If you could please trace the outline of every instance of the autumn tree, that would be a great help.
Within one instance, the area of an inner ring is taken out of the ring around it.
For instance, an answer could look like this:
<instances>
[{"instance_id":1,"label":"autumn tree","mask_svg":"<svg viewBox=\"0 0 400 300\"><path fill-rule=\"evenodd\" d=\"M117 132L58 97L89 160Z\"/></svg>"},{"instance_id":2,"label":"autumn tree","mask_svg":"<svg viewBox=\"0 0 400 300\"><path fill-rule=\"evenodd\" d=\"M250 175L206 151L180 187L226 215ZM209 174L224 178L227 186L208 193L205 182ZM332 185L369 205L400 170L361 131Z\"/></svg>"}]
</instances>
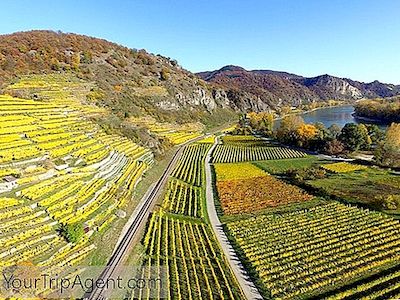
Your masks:
<instances>
[{"instance_id":1,"label":"autumn tree","mask_svg":"<svg viewBox=\"0 0 400 300\"><path fill-rule=\"evenodd\" d=\"M393 122L400 122L400 97L395 97L390 99L378 99L362 101L355 104L354 109L355 107L355 114L360 117L372 119L381 121L386 123Z\"/></svg>"},{"instance_id":2,"label":"autumn tree","mask_svg":"<svg viewBox=\"0 0 400 300\"><path fill-rule=\"evenodd\" d=\"M297 132L299 128L303 125L304 125L304 121L302 117L297 115L290 115L285 117L281 120L280 125L276 133L278 139L283 142L285 143L289 143L293 144L296 143L297 139Z\"/></svg>"},{"instance_id":3,"label":"autumn tree","mask_svg":"<svg viewBox=\"0 0 400 300\"><path fill-rule=\"evenodd\" d=\"M71 64L71 68L72 66L73 70L77 71L79 70L80 60L80 54L77 52L72 55Z\"/></svg>"},{"instance_id":4,"label":"autumn tree","mask_svg":"<svg viewBox=\"0 0 400 300\"><path fill-rule=\"evenodd\" d=\"M311 124L301 124L299 128L298 128L296 132L297 136L297 144L301 147L307 147L313 139L317 136L318 132L318 130L315 125Z\"/></svg>"},{"instance_id":5,"label":"autumn tree","mask_svg":"<svg viewBox=\"0 0 400 300\"><path fill-rule=\"evenodd\" d=\"M360 124L359 123L358 128L363 138L363 142L361 146L362 149L369 149L372 143L371 137L369 136L369 132L365 124Z\"/></svg>"},{"instance_id":6,"label":"autumn tree","mask_svg":"<svg viewBox=\"0 0 400 300\"><path fill-rule=\"evenodd\" d=\"M385 131L380 129L377 125L373 124L365 124L366 127L368 131L368 134L373 144L376 144L384 140L385 138Z\"/></svg>"},{"instance_id":7,"label":"autumn tree","mask_svg":"<svg viewBox=\"0 0 400 300\"><path fill-rule=\"evenodd\" d=\"M341 127L336 124L332 124L328 129L332 138L336 139L340 134L341 132Z\"/></svg>"},{"instance_id":8,"label":"autumn tree","mask_svg":"<svg viewBox=\"0 0 400 300\"><path fill-rule=\"evenodd\" d=\"M334 139L332 140L327 142L325 146L324 152L328 154L329 155L338 155L342 153L345 149L345 148L344 144L340 141L336 139Z\"/></svg>"},{"instance_id":9,"label":"autumn tree","mask_svg":"<svg viewBox=\"0 0 400 300\"><path fill-rule=\"evenodd\" d=\"M310 142L311 142L309 146L310 149L316 151L323 151L325 147L327 142L333 139L332 135L329 129L327 129L323 123L319 122L318 122L313 125L316 127L317 131L316 135L314 137Z\"/></svg>"},{"instance_id":10,"label":"autumn tree","mask_svg":"<svg viewBox=\"0 0 400 300\"><path fill-rule=\"evenodd\" d=\"M385 138L383 142L379 143L375 153L375 158L377 162L383 165L394 167L400 167L400 123L392 123L390 127L387 129Z\"/></svg>"},{"instance_id":11,"label":"autumn tree","mask_svg":"<svg viewBox=\"0 0 400 300\"><path fill-rule=\"evenodd\" d=\"M283 116L284 116L290 113L291 111L291 107L289 106L282 106L279 110L280 115Z\"/></svg>"},{"instance_id":12,"label":"autumn tree","mask_svg":"<svg viewBox=\"0 0 400 300\"><path fill-rule=\"evenodd\" d=\"M259 113L253 112L247 114L247 118L249 119L249 124L253 129L262 133L266 135L271 135L273 128L274 117L273 114L266 112L261 112Z\"/></svg>"},{"instance_id":13,"label":"autumn tree","mask_svg":"<svg viewBox=\"0 0 400 300\"><path fill-rule=\"evenodd\" d=\"M91 51L87 50L83 51L81 58L81 62L87 64L91 63L92 61L92 55Z\"/></svg>"}]
</instances>

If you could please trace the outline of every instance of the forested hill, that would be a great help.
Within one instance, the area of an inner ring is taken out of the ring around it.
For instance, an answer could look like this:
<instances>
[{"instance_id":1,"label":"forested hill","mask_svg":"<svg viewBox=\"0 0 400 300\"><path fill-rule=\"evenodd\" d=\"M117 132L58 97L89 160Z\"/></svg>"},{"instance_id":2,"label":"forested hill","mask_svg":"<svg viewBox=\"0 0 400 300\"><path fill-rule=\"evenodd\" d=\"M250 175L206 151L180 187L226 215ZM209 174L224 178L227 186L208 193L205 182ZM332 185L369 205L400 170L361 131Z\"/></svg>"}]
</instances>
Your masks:
<instances>
[{"instance_id":1,"label":"forested hill","mask_svg":"<svg viewBox=\"0 0 400 300\"><path fill-rule=\"evenodd\" d=\"M76 34L47 31L29 31L0 36L0 83L3 87L18 76L26 74L61 73L66 72L95 83L99 90L98 104L110 108L116 115L125 116L151 115L161 121L178 122L182 123L199 120L206 122L223 122L225 117L232 117L232 113L229 109L229 103L223 90L216 89L195 75L181 68L175 60L165 57L148 53L144 50L131 49L100 39Z\"/></svg>"},{"instance_id":2,"label":"forested hill","mask_svg":"<svg viewBox=\"0 0 400 300\"><path fill-rule=\"evenodd\" d=\"M283 105L293 105L297 106L311 102L317 101L338 100L355 100L364 98L390 97L400 94L400 86L382 83L375 81L371 83L364 83L348 79L335 77L330 75L325 75L309 78L290 73L267 70L260 70L248 71L243 68L236 66L226 66L218 70L198 73L200 77L209 82L214 83L227 90L228 94L238 99L245 99L246 103L253 104L256 108L275 107Z\"/></svg>"},{"instance_id":3,"label":"forested hill","mask_svg":"<svg viewBox=\"0 0 400 300\"><path fill-rule=\"evenodd\" d=\"M232 118L239 111L261 111L271 109L279 110L282 106L305 106L322 101L366 98L394 96L400 93L400 87L376 82L367 84L326 75L310 78L288 73L264 70L248 71L240 67L228 66L216 71L194 74L182 68L174 59L148 53L144 50L131 49L105 40L76 34L48 31L29 31L0 36L0 87L4 87L25 74L68 73L93 83L98 90L96 102L99 106L105 107L119 117L150 115L160 121L183 123L197 121L212 126Z\"/></svg>"}]
</instances>

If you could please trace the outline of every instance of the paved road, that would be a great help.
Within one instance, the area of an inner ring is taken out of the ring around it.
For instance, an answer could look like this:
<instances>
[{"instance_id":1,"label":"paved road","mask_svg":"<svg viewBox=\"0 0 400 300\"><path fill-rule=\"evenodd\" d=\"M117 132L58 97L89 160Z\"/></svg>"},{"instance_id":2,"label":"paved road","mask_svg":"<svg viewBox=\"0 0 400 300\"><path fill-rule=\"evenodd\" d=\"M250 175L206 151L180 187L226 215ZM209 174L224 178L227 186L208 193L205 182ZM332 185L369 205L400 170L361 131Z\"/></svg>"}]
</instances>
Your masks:
<instances>
[{"instance_id":1,"label":"paved road","mask_svg":"<svg viewBox=\"0 0 400 300\"><path fill-rule=\"evenodd\" d=\"M121 239L104 270L101 274L98 279L101 279L105 282L117 274L117 268L122 264L123 260L129 253L132 241L140 231L141 225L146 222L152 205L158 198L168 180L169 176L181 155L184 148L183 144L174 155L163 174L157 182L144 197L139 205L136 209L134 218L129 228L125 234ZM96 287L90 294L85 296L85 299L91 300L106 299L105 290Z\"/></svg>"},{"instance_id":2,"label":"paved road","mask_svg":"<svg viewBox=\"0 0 400 300\"><path fill-rule=\"evenodd\" d=\"M211 154L217 143L217 140L209 151L206 157L205 163L206 179L206 191L207 209L210 221L213 229L221 247L236 277L238 282L242 289L247 299L263 299L254 284L249 277L247 273L244 269L232 246L228 240L222 226L217 214L214 201L214 195L212 185L211 167L210 164Z\"/></svg>"}]
</instances>

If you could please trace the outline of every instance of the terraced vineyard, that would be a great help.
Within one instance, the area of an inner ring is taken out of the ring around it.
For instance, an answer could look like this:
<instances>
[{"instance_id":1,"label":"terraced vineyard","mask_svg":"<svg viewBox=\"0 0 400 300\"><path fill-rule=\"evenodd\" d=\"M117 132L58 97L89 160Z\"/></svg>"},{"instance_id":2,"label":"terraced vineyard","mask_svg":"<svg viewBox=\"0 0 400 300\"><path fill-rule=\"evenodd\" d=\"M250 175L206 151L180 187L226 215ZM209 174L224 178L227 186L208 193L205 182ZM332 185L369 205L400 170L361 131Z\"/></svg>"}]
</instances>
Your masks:
<instances>
[{"instance_id":1,"label":"terraced vineyard","mask_svg":"<svg viewBox=\"0 0 400 300\"><path fill-rule=\"evenodd\" d=\"M203 124L197 123L179 125L175 125L168 123L160 123L155 119L151 117L140 117L138 118L130 118L130 121L134 124L144 127L157 136L165 138L169 140L172 144L177 145L182 144L198 137L201 136L201 132L204 128Z\"/></svg>"},{"instance_id":2,"label":"terraced vineyard","mask_svg":"<svg viewBox=\"0 0 400 300\"><path fill-rule=\"evenodd\" d=\"M251 136L225 136L222 138L223 144L216 147L212 154L212 163L232 163L250 161L281 159L295 158L306 157L305 153L301 151L289 148L277 146L267 141Z\"/></svg>"},{"instance_id":3,"label":"terraced vineyard","mask_svg":"<svg viewBox=\"0 0 400 300\"><path fill-rule=\"evenodd\" d=\"M146 250L146 254L143 264L143 274L148 274L146 278L151 278L151 274L145 270L150 266L167 269L167 299L243 299L242 293L218 245L204 212L206 211L203 200L204 190L204 174L203 167L205 156L210 146L208 143L196 143L186 147L178 163L171 176L167 191L162 205L163 209L152 214L143 242ZM132 299L149 299L154 292L140 290L132 293Z\"/></svg>"},{"instance_id":4,"label":"terraced vineyard","mask_svg":"<svg viewBox=\"0 0 400 300\"><path fill-rule=\"evenodd\" d=\"M1 176L0 189L0 250L1 266L8 266L22 262L30 261L36 265L47 267L51 275L60 272L64 266L76 265L90 255L97 246L91 237L102 231L117 219L116 212L120 209L124 209L130 201L136 184L154 160L150 151L121 136L107 134L87 118L94 114L103 114L102 110L92 106L84 105L74 98L75 92L80 92L83 86L78 82L48 80L43 86L29 77L11 88L19 89L32 86L44 100L31 100L16 98L9 96L0 96L0 172ZM58 230L61 224L84 224L86 233L76 246L61 237Z\"/></svg>"},{"instance_id":5,"label":"terraced vineyard","mask_svg":"<svg viewBox=\"0 0 400 300\"><path fill-rule=\"evenodd\" d=\"M378 270L398 264L400 256L400 223L383 214L334 202L330 202L312 207L285 213L270 213L251 218L231 222L227 224L228 231L235 241L241 255L257 279L257 284L266 297L271 296L275 299L303 299L320 294L325 291L332 290L358 279L372 274ZM330 299L342 299L353 294L368 291L370 287L386 280L394 280L395 284L364 294L365 299L373 299L379 295L384 296L393 290L399 292L398 287L397 272L375 280L371 280L357 287L335 295Z\"/></svg>"}]
</instances>

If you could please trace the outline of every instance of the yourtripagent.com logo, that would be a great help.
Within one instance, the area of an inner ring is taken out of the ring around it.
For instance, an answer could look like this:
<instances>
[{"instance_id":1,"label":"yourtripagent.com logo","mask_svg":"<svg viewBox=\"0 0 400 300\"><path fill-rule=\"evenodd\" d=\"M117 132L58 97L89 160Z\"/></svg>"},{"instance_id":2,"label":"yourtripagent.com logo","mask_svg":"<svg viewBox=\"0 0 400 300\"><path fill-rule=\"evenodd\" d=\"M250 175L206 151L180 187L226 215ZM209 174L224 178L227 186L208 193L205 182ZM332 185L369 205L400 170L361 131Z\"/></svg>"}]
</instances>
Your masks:
<instances>
[{"instance_id":1,"label":"yourtripagent.com logo","mask_svg":"<svg viewBox=\"0 0 400 300\"><path fill-rule=\"evenodd\" d=\"M136 298L141 295L145 295L150 298L165 298L167 294L167 282L166 278L167 274L165 268L157 266L135 267L123 267L113 270L103 267L94 267L90 266L82 267L43 267L27 266L14 266L3 268L1 270L0 298L15 297L26 299L37 297L44 299L89 298L99 299L100 298L111 298L115 299L132 298Z\"/></svg>"}]
</instances>

